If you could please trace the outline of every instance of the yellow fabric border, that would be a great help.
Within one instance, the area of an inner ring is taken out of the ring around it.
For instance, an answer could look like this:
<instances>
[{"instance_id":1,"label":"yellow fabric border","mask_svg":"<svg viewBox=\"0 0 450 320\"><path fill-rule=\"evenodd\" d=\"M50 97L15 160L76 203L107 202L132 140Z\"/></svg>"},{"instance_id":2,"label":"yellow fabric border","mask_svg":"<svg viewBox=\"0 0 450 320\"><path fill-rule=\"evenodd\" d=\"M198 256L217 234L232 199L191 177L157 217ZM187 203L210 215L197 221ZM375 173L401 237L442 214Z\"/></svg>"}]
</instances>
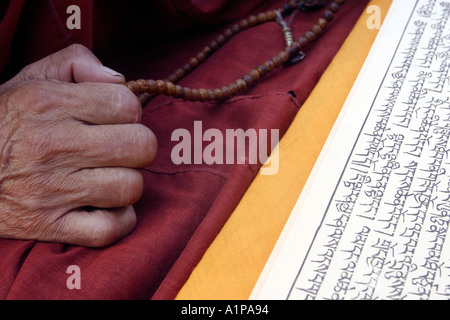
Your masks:
<instances>
[{"instance_id":1,"label":"yellow fabric border","mask_svg":"<svg viewBox=\"0 0 450 320\"><path fill-rule=\"evenodd\" d=\"M279 144L279 172L272 176L257 176L230 218L186 283L175 299L184 300L215 299L219 300L248 299L259 276L300 194L337 117L379 31L368 27L368 22L376 11L366 10L362 15L340 50L299 112L288 131ZM380 9L381 21L385 17L393 0L371 0L367 7L375 5Z\"/></svg>"}]
</instances>

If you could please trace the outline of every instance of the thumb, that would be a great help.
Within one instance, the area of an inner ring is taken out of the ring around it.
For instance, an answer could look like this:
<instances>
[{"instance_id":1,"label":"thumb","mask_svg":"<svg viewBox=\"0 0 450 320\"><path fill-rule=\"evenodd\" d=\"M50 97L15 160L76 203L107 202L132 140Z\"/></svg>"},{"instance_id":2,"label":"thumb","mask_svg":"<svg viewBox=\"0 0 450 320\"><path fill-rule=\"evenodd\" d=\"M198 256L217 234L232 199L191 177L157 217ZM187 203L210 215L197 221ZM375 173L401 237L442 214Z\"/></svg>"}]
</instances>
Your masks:
<instances>
[{"instance_id":1,"label":"thumb","mask_svg":"<svg viewBox=\"0 0 450 320\"><path fill-rule=\"evenodd\" d=\"M85 47L80 45L72 45L65 49L68 52L61 52L61 56L56 54L56 64L60 69L58 74L52 74L49 76L56 76L61 75L61 70L67 78L65 79L56 79L63 81L68 81L72 80L76 83L85 82L95 82L116 83L120 84L125 83L125 77L121 74L103 65L91 51Z\"/></svg>"},{"instance_id":2,"label":"thumb","mask_svg":"<svg viewBox=\"0 0 450 320\"><path fill-rule=\"evenodd\" d=\"M121 84L125 83L125 77L121 74L107 67L103 66L99 59L87 48L77 43L66 48L25 67L16 77L11 80L14 82L19 82L40 79L50 79L68 82L80 83L81 82L95 82L114 83Z\"/></svg>"}]
</instances>

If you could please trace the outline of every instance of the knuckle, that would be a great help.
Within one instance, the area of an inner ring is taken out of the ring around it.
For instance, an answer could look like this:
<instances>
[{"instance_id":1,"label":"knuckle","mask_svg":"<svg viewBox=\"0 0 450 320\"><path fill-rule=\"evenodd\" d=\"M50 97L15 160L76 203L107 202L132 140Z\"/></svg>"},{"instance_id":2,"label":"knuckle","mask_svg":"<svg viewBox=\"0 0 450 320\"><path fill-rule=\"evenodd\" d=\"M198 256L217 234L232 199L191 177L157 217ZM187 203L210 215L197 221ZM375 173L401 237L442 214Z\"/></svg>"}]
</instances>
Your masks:
<instances>
[{"instance_id":1,"label":"knuckle","mask_svg":"<svg viewBox=\"0 0 450 320\"><path fill-rule=\"evenodd\" d=\"M56 101L59 87L55 86L59 83L53 80L33 80L16 87L11 90L7 98L10 106L10 110L14 109L18 111L23 111L32 115L35 116L45 113L56 108L58 104ZM52 92L49 89L49 83L53 88Z\"/></svg>"},{"instance_id":2,"label":"knuckle","mask_svg":"<svg viewBox=\"0 0 450 320\"><path fill-rule=\"evenodd\" d=\"M6 211L10 211L8 215L3 214L0 220L0 235L3 237L18 239L24 239L45 240L49 239L52 232L51 212L45 212L36 208L40 207L26 208L21 204L20 209L12 208L6 209ZM1 208L5 211L5 208Z\"/></svg>"},{"instance_id":3,"label":"knuckle","mask_svg":"<svg viewBox=\"0 0 450 320\"><path fill-rule=\"evenodd\" d=\"M136 226L136 216L133 214L126 214L124 208L119 208L117 212L115 209L101 209L95 213L101 215L101 220L91 225L89 232L85 234L84 244L85 244L91 247L104 247L110 245L130 232Z\"/></svg>"},{"instance_id":4,"label":"knuckle","mask_svg":"<svg viewBox=\"0 0 450 320\"><path fill-rule=\"evenodd\" d=\"M43 92L41 82L39 81L32 81L27 83L23 84L12 89L9 95L9 100L16 106L28 106L32 107L38 104L42 99Z\"/></svg>"},{"instance_id":5,"label":"knuckle","mask_svg":"<svg viewBox=\"0 0 450 320\"><path fill-rule=\"evenodd\" d=\"M97 235L92 235L91 237L86 244L86 246L97 248L100 248L105 247L109 245L114 242L115 238L114 240L112 237Z\"/></svg>"},{"instance_id":6,"label":"knuckle","mask_svg":"<svg viewBox=\"0 0 450 320\"><path fill-rule=\"evenodd\" d=\"M153 162L156 157L158 149L158 144L157 139L155 135L152 130L141 124L137 124L138 128L139 128L137 136L138 141L137 145L138 151L141 155L144 161L143 166L149 165Z\"/></svg>"},{"instance_id":7,"label":"knuckle","mask_svg":"<svg viewBox=\"0 0 450 320\"><path fill-rule=\"evenodd\" d=\"M90 204L96 207L123 207L134 204L140 199L144 189L144 181L142 173L138 169L122 168L117 168L115 169L102 169L103 173L109 176L107 179L108 183L95 183L95 191L90 188L86 189L93 191L93 192L84 198L89 200Z\"/></svg>"},{"instance_id":8,"label":"knuckle","mask_svg":"<svg viewBox=\"0 0 450 320\"><path fill-rule=\"evenodd\" d=\"M139 123L141 119L142 111L141 105L138 98L126 87L122 85L114 85L115 89L116 97L114 98L117 102L123 111L129 118L129 123Z\"/></svg>"},{"instance_id":9,"label":"knuckle","mask_svg":"<svg viewBox=\"0 0 450 320\"><path fill-rule=\"evenodd\" d=\"M40 130L31 130L31 129L23 135L16 146L17 150L16 149L17 157L28 162L32 162L39 166L51 162L59 153L59 149L56 144L53 140L51 134L47 134ZM37 131L40 131L38 135Z\"/></svg>"},{"instance_id":10,"label":"knuckle","mask_svg":"<svg viewBox=\"0 0 450 320\"><path fill-rule=\"evenodd\" d=\"M98 247L98 248L107 246L114 242L116 240L116 236L114 230L115 227L112 224L105 222L103 224L99 224L90 234L86 240L87 241L87 245L93 247Z\"/></svg>"},{"instance_id":11,"label":"knuckle","mask_svg":"<svg viewBox=\"0 0 450 320\"><path fill-rule=\"evenodd\" d=\"M80 44L72 44L67 47L63 49L55 54L54 59L59 62L63 61L66 62L70 62L72 65L72 67L80 62L88 60L98 60L92 52L86 47Z\"/></svg>"},{"instance_id":12,"label":"knuckle","mask_svg":"<svg viewBox=\"0 0 450 320\"><path fill-rule=\"evenodd\" d=\"M122 183L122 187L120 191L122 200L121 202L124 206L133 204L137 202L141 196L144 188L144 182L142 174L137 170L130 169L127 173L127 178L122 180L127 182L123 184Z\"/></svg>"},{"instance_id":13,"label":"knuckle","mask_svg":"<svg viewBox=\"0 0 450 320\"><path fill-rule=\"evenodd\" d=\"M47 170L54 170L63 166L74 163L73 155L80 147L75 134L73 132L74 129L66 122L62 122L59 126L49 128L48 125L42 124L30 125L20 131L17 138L12 146L11 156L18 161L17 164L28 167L32 170L38 170L47 168Z\"/></svg>"},{"instance_id":14,"label":"knuckle","mask_svg":"<svg viewBox=\"0 0 450 320\"><path fill-rule=\"evenodd\" d=\"M92 247L103 247L110 244L116 240L114 228L118 227L109 219L102 219L100 224L95 222L83 225L82 231L79 229L79 225L72 219L68 219L64 217L57 222L57 227L52 230L49 230L47 237L52 238L59 242L63 242ZM104 209L97 209L100 211L92 213L102 215ZM73 219L80 219L78 216Z\"/></svg>"},{"instance_id":15,"label":"knuckle","mask_svg":"<svg viewBox=\"0 0 450 320\"><path fill-rule=\"evenodd\" d=\"M62 50L63 52L69 54L71 57L76 58L83 55L90 54L91 54L91 51L86 47L80 44L72 44Z\"/></svg>"}]
</instances>

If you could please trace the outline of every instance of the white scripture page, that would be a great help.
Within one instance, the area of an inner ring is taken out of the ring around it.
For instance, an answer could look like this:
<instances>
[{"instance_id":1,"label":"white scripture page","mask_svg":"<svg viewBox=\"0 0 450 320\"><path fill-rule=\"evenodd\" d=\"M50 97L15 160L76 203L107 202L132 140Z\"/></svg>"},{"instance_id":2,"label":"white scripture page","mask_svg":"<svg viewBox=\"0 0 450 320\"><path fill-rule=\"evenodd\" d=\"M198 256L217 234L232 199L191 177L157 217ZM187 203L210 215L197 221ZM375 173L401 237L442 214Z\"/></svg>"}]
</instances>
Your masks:
<instances>
[{"instance_id":1,"label":"white scripture page","mask_svg":"<svg viewBox=\"0 0 450 320\"><path fill-rule=\"evenodd\" d=\"M394 0L367 60L346 102L306 185L250 298L261 299L450 299L450 237L447 237L450 218L450 161L449 157L450 117L450 92L449 79L450 57L450 1L422 0Z\"/></svg>"}]
</instances>

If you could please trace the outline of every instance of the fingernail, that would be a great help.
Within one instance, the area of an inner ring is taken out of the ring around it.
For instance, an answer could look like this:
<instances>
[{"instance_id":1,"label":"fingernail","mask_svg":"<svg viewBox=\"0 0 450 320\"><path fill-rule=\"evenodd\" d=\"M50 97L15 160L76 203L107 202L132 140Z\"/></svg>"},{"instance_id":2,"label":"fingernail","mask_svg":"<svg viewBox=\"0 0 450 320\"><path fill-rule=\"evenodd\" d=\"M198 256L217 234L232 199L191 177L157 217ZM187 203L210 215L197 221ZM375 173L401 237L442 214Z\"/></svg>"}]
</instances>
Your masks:
<instances>
[{"instance_id":1,"label":"fingernail","mask_svg":"<svg viewBox=\"0 0 450 320\"><path fill-rule=\"evenodd\" d=\"M123 75L116 71L112 69L105 66L102 66L103 71L112 76L123 77L124 77Z\"/></svg>"}]
</instances>

